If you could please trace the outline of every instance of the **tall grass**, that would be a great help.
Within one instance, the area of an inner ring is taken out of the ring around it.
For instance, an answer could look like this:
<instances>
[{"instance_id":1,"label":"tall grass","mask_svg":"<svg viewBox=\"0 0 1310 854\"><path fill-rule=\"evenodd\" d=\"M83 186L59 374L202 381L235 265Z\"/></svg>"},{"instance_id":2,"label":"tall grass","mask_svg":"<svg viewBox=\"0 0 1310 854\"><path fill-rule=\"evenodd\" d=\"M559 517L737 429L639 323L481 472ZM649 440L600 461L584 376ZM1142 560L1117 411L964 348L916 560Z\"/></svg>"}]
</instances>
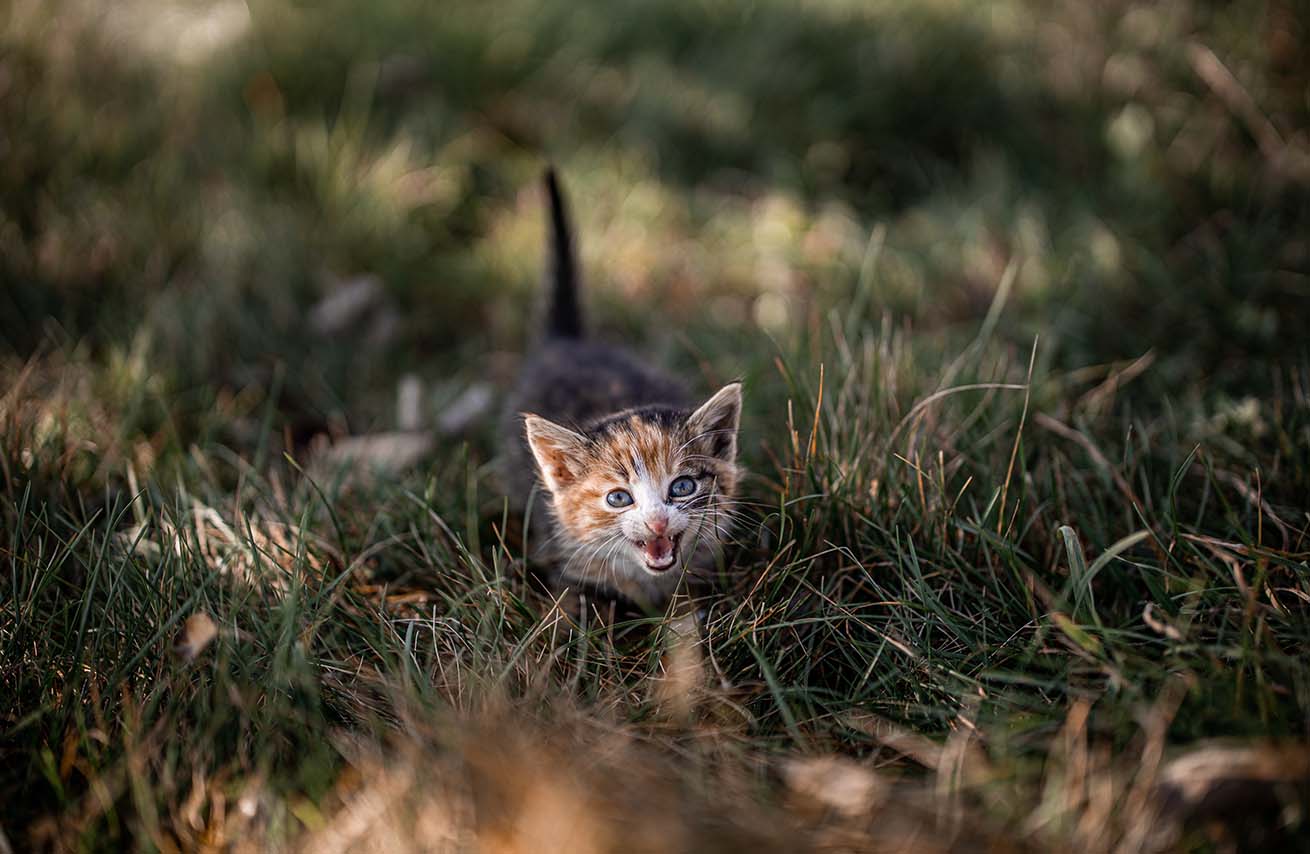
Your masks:
<instances>
[{"instance_id":1,"label":"tall grass","mask_svg":"<svg viewBox=\"0 0 1310 854\"><path fill-rule=\"evenodd\" d=\"M1048 7L638 4L621 16L566 4L525 4L500 23L461 3L438 11L399 1L375 9L197 6L44 9L20 3L3 12L0 330L0 833L14 848L673 850L1171 850L1302 842L1308 729L1310 368L1303 342L1306 213L1304 76L1285 48L1307 22L1287 5ZM746 379L742 455L750 477L715 595L659 615L588 601L581 612L541 589L494 477L492 415L441 433L442 412L508 382L528 335L540 254L535 176L546 152L561 163L577 201L590 307L601 335L628 342L708 388L733 376ZM329 448L351 435L396 428L397 388L417 378L432 449L419 465L340 465ZM356 315L324 325L323 300L372 276L382 283ZM1216 792L1249 792L1257 806L1232 809Z\"/></svg>"},{"instance_id":2,"label":"tall grass","mask_svg":"<svg viewBox=\"0 0 1310 854\"><path fill-rule=\"evenodd\" d=\"M788 406L754 410L753 486L722 593L704 601L690 678L675 679L676 621L568 613L530 585L486 475L466 457L389 482L339 476L316 483L289 456L262 473L231 453L196 453L173 484L150 481L107 493L93 508L38 498L21 459L9 458L5 659L7 741L26 759L7 765L28 816L61 815L56 825L36 825L42 838L190 840L214 817L215 797L253 797L266 839L289 840L318 821L295 817L298 802L321 803L354 760L341 741L387 744L404 732L444 752L464 724L492 712L550 727L560 714L604 731L661 744L690 787L707 766L741 774L774 756L846 753L880 765L900 754L947 775L935 738L964 751L946 791L955 814L977 799L994 809L988 820L1023 829L1051 767L1051 742L1076 714L1088 743L1107 749L1150 738L1182 742L1215 734L1294 738L1304 735L1307 548L1238 460L1192 451L1165 419L1091 433L1080 422L1072 381L981 342L977 369L910 352L903 335L871 329L825 336L822 374L780 361L778 387L789 388ZM44 412L7 401L7 437L31 437ZM1071 801L1032 840L1054 846L1087 805ZM213 620L217 636L191 661L185 621L199 613ZM1307 427L1305 399L1284 401L1277 445ZM1109 823L1094 838L1106 851L1134 828ZM911 731L926 759L887 734ZM1019 786L1019 798L988 796L996 786ZM791 411L791 421L768 424L768 411ZM1164 724L1140 716L1164 702Z\"/></svg>"}]
</instances>

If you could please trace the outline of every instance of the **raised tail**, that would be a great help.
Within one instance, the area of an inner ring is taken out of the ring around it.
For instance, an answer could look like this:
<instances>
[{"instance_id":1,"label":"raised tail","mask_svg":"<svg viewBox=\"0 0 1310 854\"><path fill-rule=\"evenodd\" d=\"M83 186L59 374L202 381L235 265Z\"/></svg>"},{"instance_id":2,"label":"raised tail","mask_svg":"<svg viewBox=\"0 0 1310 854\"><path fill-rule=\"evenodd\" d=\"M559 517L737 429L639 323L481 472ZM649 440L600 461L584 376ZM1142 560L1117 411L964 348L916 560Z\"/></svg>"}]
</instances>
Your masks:
<instances>
[{"instance_id":1,"label":"raised tail","mask_svg":"<svg viewBox=\"0 0 1310 854\"><path fill-rule=\"evenodd\" d=\"M544 177L549 203L549 285L550 291L546 330L547 336L559 338L581 338L583 334L582 311L579 303L577 259L566 203L554 169L548 167Z\"/></svg>"}]
</instances>

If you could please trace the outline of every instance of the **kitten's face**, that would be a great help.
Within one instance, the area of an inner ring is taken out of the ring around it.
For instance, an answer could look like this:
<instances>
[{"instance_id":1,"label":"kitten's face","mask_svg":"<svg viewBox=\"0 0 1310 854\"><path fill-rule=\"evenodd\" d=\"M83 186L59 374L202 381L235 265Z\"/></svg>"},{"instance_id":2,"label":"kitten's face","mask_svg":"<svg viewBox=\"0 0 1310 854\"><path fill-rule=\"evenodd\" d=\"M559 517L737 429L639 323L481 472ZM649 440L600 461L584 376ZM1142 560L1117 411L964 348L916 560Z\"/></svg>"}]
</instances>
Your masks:
<instances>
[{"instance_id":1,"label":"kitten's face","mask_svg":"<svg viewBox=\"0 0 1310 854\"><path fill-rule=\"evenodd\" d=\"M533 415L525 415L525 427L541 480L548 489L570 561L601 565L614 571L662 576L683 566L698 548L716 548L727 532L727 502L737 486L736 441L741 402L741 385L733 382L692 413L664 408L637 409L617 414L583 434Z\"/></svg>"}]
</instances>

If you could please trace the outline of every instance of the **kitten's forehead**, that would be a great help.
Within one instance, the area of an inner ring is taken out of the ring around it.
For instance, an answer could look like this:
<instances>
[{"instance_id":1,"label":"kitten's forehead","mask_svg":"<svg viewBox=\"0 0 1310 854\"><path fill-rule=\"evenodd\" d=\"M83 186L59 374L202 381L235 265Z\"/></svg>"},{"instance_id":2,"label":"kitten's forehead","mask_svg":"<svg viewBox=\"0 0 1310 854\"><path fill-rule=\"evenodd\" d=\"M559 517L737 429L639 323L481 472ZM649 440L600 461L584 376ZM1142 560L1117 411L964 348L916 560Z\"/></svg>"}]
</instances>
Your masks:
<instances>
[{"instance_id":1,"label":"kitten's forehead","mask_svg":"<svg viewBox=\"0 0 1310 854\"><path fill-rule=\"evenodd\" d=\"M596 426L593 436L598 459L628 479L635 479L666 474L685 442L685 414L675 409L653 409L622 412Z\"/></svg>"}]
</instances>

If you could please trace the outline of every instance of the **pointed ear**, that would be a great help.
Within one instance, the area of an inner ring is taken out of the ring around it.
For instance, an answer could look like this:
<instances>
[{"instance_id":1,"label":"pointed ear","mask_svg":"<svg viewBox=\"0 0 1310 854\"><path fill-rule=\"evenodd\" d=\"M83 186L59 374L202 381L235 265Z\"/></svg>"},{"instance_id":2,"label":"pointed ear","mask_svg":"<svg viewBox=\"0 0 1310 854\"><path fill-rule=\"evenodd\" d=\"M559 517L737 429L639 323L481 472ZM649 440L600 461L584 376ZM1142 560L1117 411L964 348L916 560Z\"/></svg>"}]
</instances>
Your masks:
<instances>
[{"instance_id":1,"label":"pointed ear","mask_svg":"<svg viewBox=\"0 0 1310 854\"><path fill-rule=\"evenodd\" d=\"M736 460L737 438L742 400L742 386L740 382L733 382L723 387L688 417L687 428L694 440L698 439L698 447L706 454L730 462Z\"/></svg>"},{"instance_id":2,"label":"pointed ear","mask_svg":"<svg viewBox=\"0 0 1310 854\"><path fill-rule=\"evenodd\" d=\"M578 433L542 417L525 413L524 420L526 437L545 485L553 493L572 484L582 473L584 465L586 438Z\"/></svg>"}]
</instances>

